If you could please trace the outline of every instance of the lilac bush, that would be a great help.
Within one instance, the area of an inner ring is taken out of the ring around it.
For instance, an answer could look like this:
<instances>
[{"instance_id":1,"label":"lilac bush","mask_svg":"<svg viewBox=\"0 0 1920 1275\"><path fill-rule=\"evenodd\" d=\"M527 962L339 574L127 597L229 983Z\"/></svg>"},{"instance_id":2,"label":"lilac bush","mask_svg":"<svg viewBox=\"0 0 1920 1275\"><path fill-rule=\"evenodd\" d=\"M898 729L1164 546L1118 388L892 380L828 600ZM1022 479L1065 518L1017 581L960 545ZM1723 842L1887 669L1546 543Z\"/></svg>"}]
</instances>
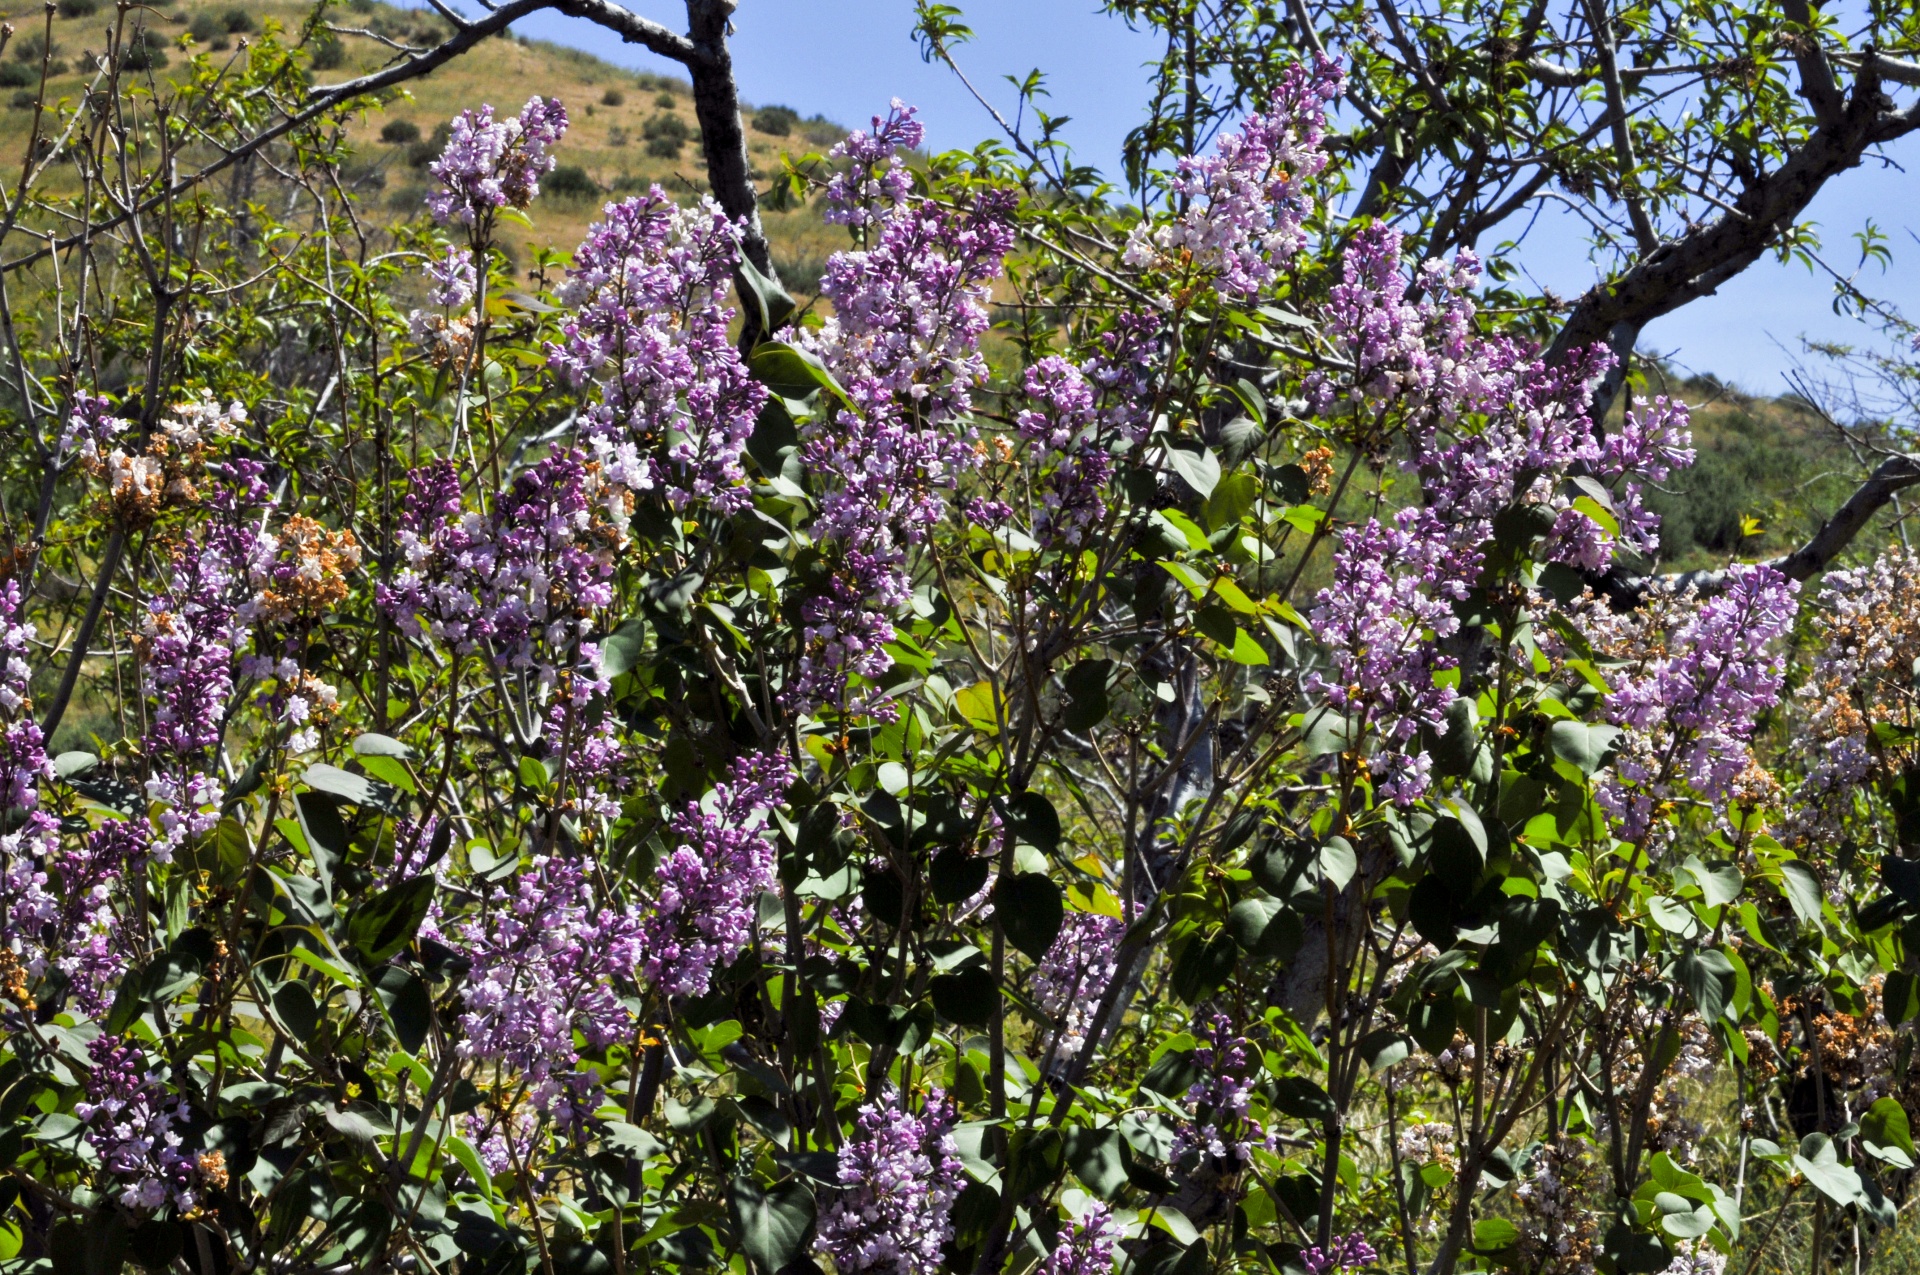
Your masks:
<instances>
[{"instance_id":1,"label":"lilac bush","mask_svg":"<svg viewBox=\"0 0 1920 1275\"><path fill-rule=\"evenodd\" d=\"M758 176L838 237L811 297L785 295L761 225L727 185L727 120L700 99L709 191L653 188L605 203L573 250L515 242L567 140L559 103L463 111L401 222L366 221L341 158L351 102L259 152L274 199L191 192L101 225L147 184L101 192L102 156L63 210L122 254L40 235L0 255L0 320L30 389L0 393L0 523L0 1149L0 1275L118 1261L188 1274L704 1270L882 1275L1706 1271L1753 1245L1755 1207L1859 1237L1894 1225L1920 1071L1912 1071L1920 566L1902 549L1807 580L1795 563L1727 561L1671 579L1656 511L1695 460L1693 411L1623 345L1551 341L1498 254L1431 253L1419 220L1346 162L1367 67L1318 58L1265 75L1240 116L1140 178L1136 203L1092 190L1053 143L932 156L916 112L900 102L839 145ZM208 69L191 92L225 111L170 139L189 152L306 81L300 54L266 31L234 84Z\"/></svg>"}]
</instances>

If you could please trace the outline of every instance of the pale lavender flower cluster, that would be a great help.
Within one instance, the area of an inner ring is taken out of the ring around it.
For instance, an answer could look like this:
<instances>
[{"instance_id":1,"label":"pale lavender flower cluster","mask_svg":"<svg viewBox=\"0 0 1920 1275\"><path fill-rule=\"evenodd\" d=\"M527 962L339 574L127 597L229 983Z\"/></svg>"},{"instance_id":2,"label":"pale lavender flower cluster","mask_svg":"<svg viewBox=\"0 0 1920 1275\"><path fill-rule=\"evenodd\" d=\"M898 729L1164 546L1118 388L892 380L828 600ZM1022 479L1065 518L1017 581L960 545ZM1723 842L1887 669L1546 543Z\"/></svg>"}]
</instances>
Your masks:
<instances>
[{"instance_id":1,"label":"pale lavender flower cluster","mask_svg":"<svg viewBox=\"0 0 1920 1275\"><path fill-rule=\"evenodd\" d=\"M1616 619L1592 609L1583 616L1583 624L1603 647L1638 657L1630 667L1613 674L1614 688L1604 701L1607 720L1625 731L1609 776L1596 793L1601 805L1620 822L1622 837L1638 840L1652 830L1659 805L1677 794L1680 784L1712 803L1727 798L1752 761L1748 746L1759 717L1778 703L1785 663L1773 644L1793 626L1798 586L1766 565L1732 567L1725 591L1696 606L1668 585L1638 616Z\"/></svg>"},{"instance_id":2,"label":"pale lavender flower cluster","mask_svg":"<svg viewBox=\"0 0 1920 1275\"><path fill-rule=\"evenodd\" d=\"M577 388L593 387L597 399L586 413L581 433L613 482L635 492L659 491L677 511L700 499L725 515L744 507L749 500L741 458L768 390L749 375L727 330L734 313L724 300L739 261L739 229L711 198L681 209L656 186L646 195L609 205L576 254L559 296L576 311L564 324L564 342L548 349L549 365Z\"/></svg>"},{"instance_id":3,"label":"pale lavender flower cluster","mask_svg":"<svg viewBox=\"0 0 1920 1275\"><path fill-rule=\"evenodd\" d=\"M164 587L150 599L141 635L142 672L148 694L155 698L154 716L147 732L148 747L185 759L217 745L223 732L228 701L233 693L236 655L249 641L249 629L239 611L251 597L249 564L217 535L205 545L188 541L172 557Z\"/></svg>"},{"instance_id":4,"label":"pale lavender flower cluster","mask_svg":"<svg viewBox=\"0 0 1920 1275\"><path fill-rule=\"evenodd\" d=\"M49 956L45 944L61 910L60 900L50 887L46 866L58 847L56 824L44 814L36 810L14 831L0 836L0 950L0 996L12 992L21 997L25 995L24 980L38 979L47 971ZM24 981L17 987L9 986L17 977Z\"/></svg>"},{"instance_id":5,"label":"pale lavender flower cluster","mask_svg":"<svg viewBox=\"0 0 1920 1275\"><path fill-rule=\"evenodd\" d=\"M88 1045L92 1066L85 1081L86 1099L75 1104L74 1113L86 1126L84 1137L98 1155L101 1169L115 1180L118 1202L125 1208L149 1212L168 1205L185 1212L196 1204L198 1178L196 1157L182 1149L180 1099L167 1094L163 1072L152 1068L138 1046L104 1034Z\"/></svg>"},{"instance_id":6,"label":"pale lavender flower cluster","mask_svg":"<svg viewBox=\"0 0 1920 1275\"><path fill-rule=\"evenodd\" d=\"M836 162L837 172L828 185L825 221L862 228L879 220L877 209L905 203L912 188L911 174L894 159L897 151L917 149L924 139L924 126L916 119L916 109L895 98L886 117L872 116L872 133L856 130L829 152L828 160Z\"/></svg>"},{"instance_id":7,"label":"pale lavender flower cluster","mask_svg":"<svg viewBox=\"0 0 1920 1275\"><path fill-rule=\"evenodd\" d=\"M143 872L152 854L152 831L144 818L109 820L85 836L79 848L60 851L54 858L60 884L61 910L57 930L63 953L53 963L69 978L70 992L84 1014L97 1017L110 1008L112 993L133 959L112 894L129 873Z\"/></svg>"},{"instance_id":8,"label":"pale lavender flower cluster","mask_svg":"<svg viewBox=\"0 0 1920 1275\"><path fill-rule=\"evenodd\" d=\"M1212 156L1181 158L1171 192L1186 201L1185 210L1153 230L1144 221L1132 231L1124 260L1137 267L1185 259L1215 278L1218 292L1231 297L1249 296L1274 280L1281 263L1298 252L1304 241L1302 226L1312 210L1311 187L1328 163L1323 145L1327 106L1344 89L1344 71L1335 63L1321 56L1311 68L1297 63L1286 71L1266 110L1252 116L1240 130L1222 135Z\"/></svg>"},{"instance_id":9,"label":"pale lavender flower cluster","mask_svg":"<svg viewBox=\"0 0 1920 1275\"><path fill-rule=\"evenodd\" d=\"M538 194L538 181L557 164L551 153L567 129L568 117L560 101L532 97L518 117L496 120L491 105L483 105L478 112L462 111L451 123L451 136L441 155L430 166L430 172L443 186L427 197L427 206L437 222L479 223L503 206L526 208Z\"/></svg>"},{"instance_id":10,"label":"pale lavender flower cluster","mask_svg":"<svg viewBox=\"0 0 1920 1275\"><path fill-rule=\"evenodd\" d=\"M412 472L398 537L406 565L378 598L403 632L418 638L431 638L462 654L486 653L500 669L536 670L550 682L560 668L571 667L592 623L590 614L611 603L612 551L619 542L620 526L605 519L604 477L581 453L562 451L547 457L518 476L487 519L463 509L456 470L449 461L423 467Z\"/></svg>"},{"instance_id":11,"label":"pale lavender flower cluster","mask_svg":"<svg viewBox=\"0 0 1920 1275\"><path fill-rule=\"evenodd\" d=\"M1329 1275L1336 1271L1360 1269L1377 1261L1379 1256L1361 1232L1355 1232L1344 1237L1336 1238L1324 1249L1313 1245L1302 1252L1301 1259L1310 1275Z\"/></svg>"},{"instance_id":12,"label":"pale lavender flower cluster","mask_svg":"<svg viewBox=\"0 0 1920 1275\"><path fill-rule=\"evenodd\" d=\"M113 414L107 399L80 391L75 394L67 422L58 441L56 452L63 462L76 459L89 469L104 466L109 455L117 448L119 438L132 428L131 422Z\"/></svg>"},{"instance_id":13,"label":"pale lavender flower cluster","mask_svg":"<svg viewBox=\"0 0 1920 1275\"><path fill-rule=\"evenodd\" d=\"M1255 1147L1274 1148L1278 1139L1250 1112L1260 1055L1253 1043L1237 1033L1224 1015L1215 1014L1204 1029L1206 1042L1195 1051L1195 1063L1205 1074L1188 1089L1184 1100L1193 1115L1176 1132L1171 1155L1176 1163L1190 1156L1214 1171L1225 1175L1248 1167Z\"/></svg>"},{"instance_id":14,"label":"pale lavender flower cluster","mask_svg":"<svg viewBox=\"0 0 1920 1275\"><path fill-rule=\"evenodd\" d=\"M911 593L906 557L949 512L952 489L973 458L973 433L958 425L987 370L978 345L988 325L988 289L1013 241L1011 193L985 192L971 209L952 211L910 201L896 162L880 160L895 145L914 145L918 127L903 107L877 121L869 151L875 174L840 186L835 215L869 229L868 247L834 254L820 286L834 313L820 328L793 332L794 342L816 355L846 389L851 406L826 410L805 424L801 457L826 482L814 535L839 551L831 584L803 605L804 651L798 676L786 693L788 703L811 710L829 706L891 720L894 709L880 700L848 696L849 677L875 678L892 665L884 645L894 637L893 616Z\"/></svg>"},{"instance_id":15,"label":"pale lavender flower cluster","mask_svg":"<svg viewBox=\"0 0 1920 1275\"><path fill-rule=\"evenodd\" d=\"M517 879L510 897L471 913L455 930L471 961L460 1022L464 1057L508 1066L530 1085L533 1102L544 1112L572 1123L597 1106L597 1091L576 1085L576 1030L592 1049L603 1048L631 1032L632 1015L616 994L615 979L629 977L640 959L639 932L631 917L599 897L583 864L567 858L540 855Z\"/></svg>"},{"instance_id":16,"label":"pale lavender flower cluster","mask_svg":"<svg viewBox=\"0 0 1920 1275\"><path fill-rule=\"evenodd\" d=\"M656 868L656 893L641 923L645 977L666 996L699 996L709 989L714 971L732 960L748 946L760 894L774 885L775 850L767 816L781 805L793 777L789 762L779 753L749 753L735 760L730 782L717 785L697 804L689 803L671 822L668 833L680 843Z\"/></svg>"},{"instance_id":17,"label":"pale lavender flower cluster","mask_svg":"<svg viewBox=\"0 0 1920 1275\"><path fill-rule=\"evenodd\" d=\"M436 304L452 309L465 308L477 294L478 281L473 250L465 246L449 246L443 259L430 259L424 269L433 286L429 289L429 298Z\"/></svg>"},{"instance_id":18,"label":"pale lavender flower cluster","mask_svg":"<svg viewBox=\"0 0 1920 1275\"><path fill-rule=\"evenodd\" d=\"M4 786L4 799L7 805L30 810L39 804L38 785L54 778L39 725L32 715L32 705L28 697L31 670L28 660L32 628L22 616L22 599L18 581L8 580L0 591L0 786Z\"/></svg>"},{"instance_id":19,"label":"pale lavender flower cluster","mask_svg":"<svg viewBox=\"0 0 1920 1275\"><path fill-rule=\"evenodd\" d=\"M1385 525L1375 518L1342 536L1333 560L1333 582L1319 594L1308 618L1315 636L1329 651L1330 669L1309 674L1302 687L1392 745L1405 744L1424 726L1443 731L1451 691L1435 685L1434 674L1454 664L1439 643L1459 630L1453 602L1465 596L1473 573L1461 559L1472 551L1457 543L1450 529L1429 509L1407 509ZM1425 752L1389 747L1378 760L1375 781L1390 798L1404 805L1417 799L1427 788L1431 760Z\"/></svg>"},{"instance_id":20,"label":"pale lavender flower cluster","mask_svg":"<svg viewBox=\"0 0 1920 1275\"><path fill-rule=\"evenodd\" d=\"M1116 947L1127 926L1119 918L1078 910L1068 912L1058 936L1034 970L1029 989L1037 1007L1060 1024L1054 1052L1062 1060L1076 1057L1084 1045L1099 1005L1116 970Z\"/></svg>"},{"instance_id":21,"label":"pale lavender flower cluster","mask_svg":"<svg viewBox=\"0 0 1920 1275\"><path fill-rule=\"evenodd\" d=\"M1039 1266L1037 1275L1109 1275L1113 1269L1117 1244L1124 1236L1124 1230L1105 1204L1095 1202L1074 1222Z\"/></svg>"},{"instance_id":22,"label":"pale lavender flower cluster","mask_svg":"<svg viewBox=\"0 0 1920 1275\"><path fill-rule=\"evenodd\" d=\"M839 1191L821 1212L814 1249L831 1258L839 1275L932 1275L940 1269L943 1250L952 1235L951 1209L964 1177L951 1132L957 1115L952 1103L939 1089L930 1092L919 1114L909 1111L905 1098L891 1087L860 1108L855 1128L838 1152Z\"/></svg>"}]
</instances>

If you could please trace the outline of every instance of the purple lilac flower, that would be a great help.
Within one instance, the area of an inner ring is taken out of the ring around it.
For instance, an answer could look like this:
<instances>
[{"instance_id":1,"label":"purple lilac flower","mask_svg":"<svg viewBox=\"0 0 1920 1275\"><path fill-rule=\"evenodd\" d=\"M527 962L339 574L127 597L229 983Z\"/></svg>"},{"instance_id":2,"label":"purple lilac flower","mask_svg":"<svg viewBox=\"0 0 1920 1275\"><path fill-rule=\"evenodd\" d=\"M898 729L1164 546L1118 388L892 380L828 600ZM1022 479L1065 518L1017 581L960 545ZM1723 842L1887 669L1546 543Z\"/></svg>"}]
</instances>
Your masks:
<instances>
[{"instance_id":1,"label":"purple lilac flower","mask_svg":"<svg viewBox=\"0 0 1920 1275\"><path fill-rule=\"evenodd\" d=\"M164 585L149 601L140 639L141 669L147 692L156 702L146 741L150 751L191 758L219 744L234 683L236 653L248 642L249 628L240 615L240 607L251 597L249 553L238 552L216 531L205 543L186 542L173 554Z\"/></svg>"},{"instance_id":2,"label":"purple lilac flower","mask_svg":"<svg viewBox=\"0 0 1920 1275\"><path fill-rule=\"evenodd\" d=\"M727 329L734 312L724 301L739 260L739 229L710 198L683 210L655 185L646 195L606 206L605 220L592 226L559 293L576 312L564 325L565 341L548 349L549 365L576 387L593 387L596 399L587 413L581 434L613 482L635 492L659 491L676 510L702 499L722 513L734 513L749 501L741 458L768 391L748 374Z\"/></svg>"},{"instance_id":3,"label":"purple lilac flower","mask_svg":"<svg viewBox=\"0 0 1920 1275\"><path fill-rule=\"evenodd\" d=\"M1084 911L1069 911L1058 936L1033 972L1029 989L1038 1008L1061 1024L1055 1052L1061 1060L1074 1058L1083 1047L1094 1016L1116 970L1115 956L1118 943L1127 926L1118 918Z\"/></svg>"},{"instance_id":4,"label":"purple lilac flower","mask_svg":"<svg viewBox=\"0 0 1920 1275\"><path fill-rule=\"evenodd\" d=\"M1038 1268L1038 1275L1110 1275L1114 1265L1116 1244L1124 1237L1124 1228L1114 1219L1107 1205L1096 1202L1080 1217L1076 1219Z\"/></svg>"},{"instance_id":5,"label":"purple lilac flower","mask_svg":"<svg viewBox=\"0 0 1920 1275\"><path fill-rule=\"evenodd\" d=\"M17 829L0 837L0 995L25 1005L27 981L40 978L46 971L50 955L44 946L49 927L58 920L62 902L50 888L47 866L58 845L56 824L44 814L34 810Z\"/></svg>"},{"instance_id":6,"label":"purple lilac flower","mask_svg":"<svg viewBox=\"0 0 1920 1275\"><path fill-rule=\"evenodd\" d=\"M1329 650L1331 670L1309 674L1302 685L1333 709L1357 718L1391 744L1405 744L1424 725L1443 731L1451 691L1435 686L1434 673L1453 665L1437 643L1459 629L1452 603L1465 595L1472 574L1465 569L1450 530L1430 509L1407 509L1386 526L1376 519L1342 535L1333 560L1334 582L1321 592L1308 618L1316 638ZM1380 760L1376 780L1390 798L1404 805L1417 799L1427 788L1426 754L1390 747Z\"/></svg>"},{"instance_id":7,"label":"purple lilac flower","mask_svg":"<svg viewBox=\"0 0 1920 1275\"><path fill-rule=\"evenodd\" d=\"M970 408L972 388L987 376L978 343L988 324L988 289L1012 243L1013 196L989 191L970 209L951 211L908 200L910 187L890 151L919 137L909 111L898 105L869 138L851 137L846 154L868 166L830 192L835 218L866 229L868 246L831 257L820 287L834 313L820 328L794 332L793 341L817 356L847 391L849 406L825 410L802 428L802 459L825 482L815 536L838 553L832 582L803 605L804 649L798 676L786 693L787 702L806 711L829 706L890 720L895 710L881 699L848 694L850 677L875 678L891 666L892 618L911 593L907 557L948 514L953 487L972 461L974 434L957 423Z\"/></svg>"},{"instance_id":8,"label":"purple lilac flower","mask_svg":"<svg viewBox=\"0 0 1920 1275\"><path fill-rule=\"evenodd\" d=\"M183 1212L194 1207L197 1197L196 1157L181 1149L182 1138L175 1126L181 1121L180 1099L166 1093L164 1074L150 1067L138 1045L102 1034L88 1045L92 1066L86 1077L86 1099L75 1104L75 1115L86 1124L84 1137L98 1155L102 1171L114 1179L119 1203L129 1209L151 1211L169 1205Z\"/></svg>"},{"instance_id":9,"label":"purple lilac flower","mask_svg":"<svg viewBox=\"0 0 1920 1275\"><path fill-rule=\"evenodd\" d=\"M645 978L668 996L698 996L709 990L714 970L732 961L748 945L760 894L773 886L775 851L767 816L781 805L793 775L786 758L776 753L749 753L735 760L730 783L719 784L698 804L689 803L670 823L669 832L679 843L655 870L656 893L641 925Z\"/></svg>"},{"instance_id":10,"label":"purple lilac flower","mask_svg":"<svg viewBox=\"0 0 1920 1275\"><path fill-rule=\"evenodd\" d=\"M1777 704L1784 677L1784 657L1772 645L1793 626L1798 585L1766 565L1733 567L1726 591L1687 611L1671 631L1648 644L1648 656L1637 668L1615 675L1616 687L1604 700L1607 719L1626 733L1607 778L1596 798L1622 824L1621 835L1635 841L1651 831L1659 805L1674 795L1676 780L1710 803L1723 800L1752 761L1748 746L1759 717Z\"/></svg>"},{"instance_id":11,"label":"purple lilac flower","mask_svg":"<svg viewBox=\"0 0 1920 1275\"><path fill-rule=\"evenodd\" d=\"M962 1183L962 1167L950 1132L957 1117L952 1103L939 1089L930 1092L920 1113L914 1114L891 1085L874 1101L861 1106L854 1132L838 1151L840 1191L821 1213L814 1249L830 1258L840 1275L932 1275L940 1269L943 1250L953 1234L949 1211Z\"/></svg>"},{"instance_id":12,"label":"purple lilac flower","mask_svg":"<svg viewBox=\"0 0 1920 1275\"><path fill-rule=\"evenodd\" d=\"M873 116L871 133L856 130L833 148L828 157L838 169L828 188L825 221L860 228L880 220L876 210L905 203L912 188L911 174L896 159L896 152L916 150L924 139L924 127L916 118L916 109L895 98L886 117Z\"/></svg>"},{"instance_id":13,"label":"purple lilac flower","mask_svg":"<svg viewBox=\"0 0 1920 1275\"><path fill-rule=\"evenodd\" d=\"M1363 1268L1377 1261L1379 1256L1361 1232L1354 1232L1342 1238L1335 1238L1325 1250L1317 1246L1308 1247L1302 1254L1302 1261L1310 1275L1331 1275L1331 1272Z\"/></svg>"},{"instance_id":14,"label":"purple lilac flower","mask_svg":"<svg viewBox=\"0 0 1920 1275\"><path fill-rule=\"evenodd\" d=\"M10 806L32 810L39 802L38 784L53 780L52 765L46 753L40 727L34 718L28 692L31 673L28 658L32 627L22 616L22 600L18 581L8 580L0 591L0 785L4 785L4 801Z\"/></svg>"},{"instance_id":15,"label":"purple lilac flower","mask_svg":"<svg viewBox=\"0 0 1920 1275\"><path fill-rule=\"evenodd\" d=\"M510 897L475 912L458 927L457 936L472 962L461 1021L464 1057L508 1066L529 1084L534 1104L546 1114L578 1114L597 1105L597 1091L582 1092L571 1080L579 1061L573 1038L577 1030L592 1049L603 1048L631 1032L633 1017L617 996L614 980L630 976L639 958L639 937L631 917L598 897L584 865L567 858L540 856L518 877Z\"/></svg>"},{"instance_id":16,"label":"purple lilac flower","mask_svg":"<svg viewBox=\"0 0 1920 1275\"><path fill-rule=\"evenodd\" d=\"M469 246L449 246L443 259L429 259L425 269L428 277L434 286L429 290L429 296L434 303L450 309L461 309L470 303L476 295L478 283L473 251Z\"/></svg>"},{"instance_id":17,"label":"purple lilac flower","mask_svg":"<svg viewBox=\"0 0 1920 1275\"><path fill-rule=\"evenodd\" d=\"M107 400L99 396L81 392L75 394L68 419L55 449L62 462L77 460L91 471L105 465L107 457L115 450L119 438L133 428L130 421L114 415Z\"/></svg>"},{"instance_id":18,"label":"purple lilac flower","mask_svg":"<svg viewBox=\"0 0 1920 1275\"><path fill-rule=\"evenodd\" d=\"M1249 1112L1260 1053L1251 1042L1235 1033L1226 1017L1216 1013L1205 1029L1206 1043L1195 1050L1195 1062L1206 1075L1191 1086L1184 1098L1193 1116L1176 1131L1171 1157L1177 1162L1191 1155L1219 1173L1233 1173L1248 1166L1254 1147L1274 1148L1277 1139Z\"/></svg>"},{"instance_id":19,"label":"purple lilac flower","mask_svg":"<svg viewBox=\"0 0 1920 1275\"><path fill-rule=\"evenodd\" d=\"M443 186L428 196L427 206L437 221L473 224L484 220L502 206L526 207L538 193L538 181L557 164L550 152L567 130L567 114L559 101L532 97L518 117L496 121L491 105L484 105L479 112L463 111L452 121L450 138L440 157L429 166L432 174Z\"/></svg>"},{"instance_id":20,"label":"purple lilac flower","mask_svg":"<svg viewBox=\"0 0 1920 1275\"><path fill-rule=\"evenodd\" d=\"M113 991L134 957L113 902L113 890L131 873L143 872L151 857L152 835L145 819L110 819L87 835L78 849L62 850L52 858L60 881L61 908L57 928L62 954L53 962L69 979L71 993L83 1013L97 1018L110 1007Z\"/></svg>"},{"instance_id":21,"label":"purple lilac flower","mask_svg":"<svg viewBox=\"0 0 1920 1275\"><path fill-rule=\"evenodd\" d=\"M1184 258L1216 279L1216 287L1224 296L1250 296L1276 277L1277 264L1297 253L1304 242L1301 226L1313 208L1309 189L1328 162L1323 146L1327 105L1343 91L1344 73L1338 65L1322 56L1311 69L1298 63L1287 70L1264 112L1253 115L1242 129L1222 135L1212 156L1181 158L1171 191L1186 201L1186 210L1153 231L1143 221L1131 235L1125 258L1129 265L1142 266Z\"/></svg>"}]
</instances>

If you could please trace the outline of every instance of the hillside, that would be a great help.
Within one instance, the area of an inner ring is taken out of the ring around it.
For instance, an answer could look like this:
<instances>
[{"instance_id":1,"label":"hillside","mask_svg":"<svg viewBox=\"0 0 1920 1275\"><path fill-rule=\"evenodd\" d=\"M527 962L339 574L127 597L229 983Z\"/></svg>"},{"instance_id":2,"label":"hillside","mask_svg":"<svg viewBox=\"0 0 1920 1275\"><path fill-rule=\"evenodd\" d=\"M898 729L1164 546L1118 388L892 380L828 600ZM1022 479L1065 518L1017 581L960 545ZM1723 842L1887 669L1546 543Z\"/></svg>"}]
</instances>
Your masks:
<instances>
[{"instance_id":1,"label":"hillside","mask_svg":"<svg viewBox=\"0 0 1920 1275\"><path fill-rule=\"evenodd\" d=\"M521 38L500 38L471 51L363 115L348 131L359 158L348 174L361 191L398 218L417 213L429 185L425 164L437 153L436 134L457 111L487 103L514 112L533 93L560 98L568 108L572 125L558 153L560 167L549 181L519 248L542 244L568 249L578 242L606 196L660 186L683 196L706 189L690 92L685 81L622 69L580 50ZM221 60L243 56L242 41L272 25L294 40L312 7L298 0L189 0L145 11L156 74L164 79L187 74L190 47ZM333 33L315 59L317 84L336 82L382 67L394 54L384 41L421 46L443 38L448 26L433 13L356 0L333 10ZM42 3L0 4L0 19L14 24L17 32L0 63L0 146L17 154L39 78L47 21ZM86 51L104 48L116 8L103 0L60 0L52 25L49 97L72 100L82 91ZM813 211L765 213L768 237L783 278L799 292L811 291L828 254L845 243L844 231L824 225ZM750 158L757 172L778 173L783 152L802 154L827 148L846 131L821 119L805 120L784 107L747 108Z\"/></svg>"}]
</instances>

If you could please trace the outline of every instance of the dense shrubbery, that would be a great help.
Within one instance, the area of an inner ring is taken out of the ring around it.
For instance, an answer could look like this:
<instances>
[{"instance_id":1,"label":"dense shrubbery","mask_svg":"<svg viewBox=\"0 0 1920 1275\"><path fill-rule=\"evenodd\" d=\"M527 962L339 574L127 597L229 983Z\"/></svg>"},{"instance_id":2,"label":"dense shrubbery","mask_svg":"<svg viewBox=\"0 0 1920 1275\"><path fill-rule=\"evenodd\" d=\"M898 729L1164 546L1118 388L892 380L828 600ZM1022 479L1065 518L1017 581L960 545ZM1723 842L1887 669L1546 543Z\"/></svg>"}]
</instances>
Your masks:
<instances>
[{"instance_id":1,"label":"dense shrubbery","mask_svg":"<svg viewBox=\"0 0 1920 1275\"><path fill-rule=\"evenodd\" d=\"M1658 544L1646 492L1695 460L1684 403L1642 396L1606 431L1588 417L1604 347L1551 356L1488 319L1475 256L1417 260L1397 229L1333 216L1335 63L1291 66L1259 110L1174 167L1155 213L1036 195L1035 171L991 151L917 161L921 126L899 106L784 182L849 233L805 314L747 258L748 223L654 189L608 205L576 251L515 270L499 237L559 177L560 103L462 113L431 144L426 215L380 232L342 200L340 135L323 113L245 165L275 199L147 190L203 146L239 153L264 99L297 110L306 69L269 29L227 75L198 74L135 129L74 129L65 156L106 184L46 195L68 218L6 240L5 581L0 593L0 968L4 1258L22 1269L612 1271L661 1267L881 1273L1427 1269L1713 1273L1751 1236L1742 1201L1816 1199L1814 1250L1873 1257L1911 1172L1920 868L1914 866L1920 563L1897 549L1809 588L1759 563L1680 583L1627 576Z\"/></svg>"}]
</instances>

